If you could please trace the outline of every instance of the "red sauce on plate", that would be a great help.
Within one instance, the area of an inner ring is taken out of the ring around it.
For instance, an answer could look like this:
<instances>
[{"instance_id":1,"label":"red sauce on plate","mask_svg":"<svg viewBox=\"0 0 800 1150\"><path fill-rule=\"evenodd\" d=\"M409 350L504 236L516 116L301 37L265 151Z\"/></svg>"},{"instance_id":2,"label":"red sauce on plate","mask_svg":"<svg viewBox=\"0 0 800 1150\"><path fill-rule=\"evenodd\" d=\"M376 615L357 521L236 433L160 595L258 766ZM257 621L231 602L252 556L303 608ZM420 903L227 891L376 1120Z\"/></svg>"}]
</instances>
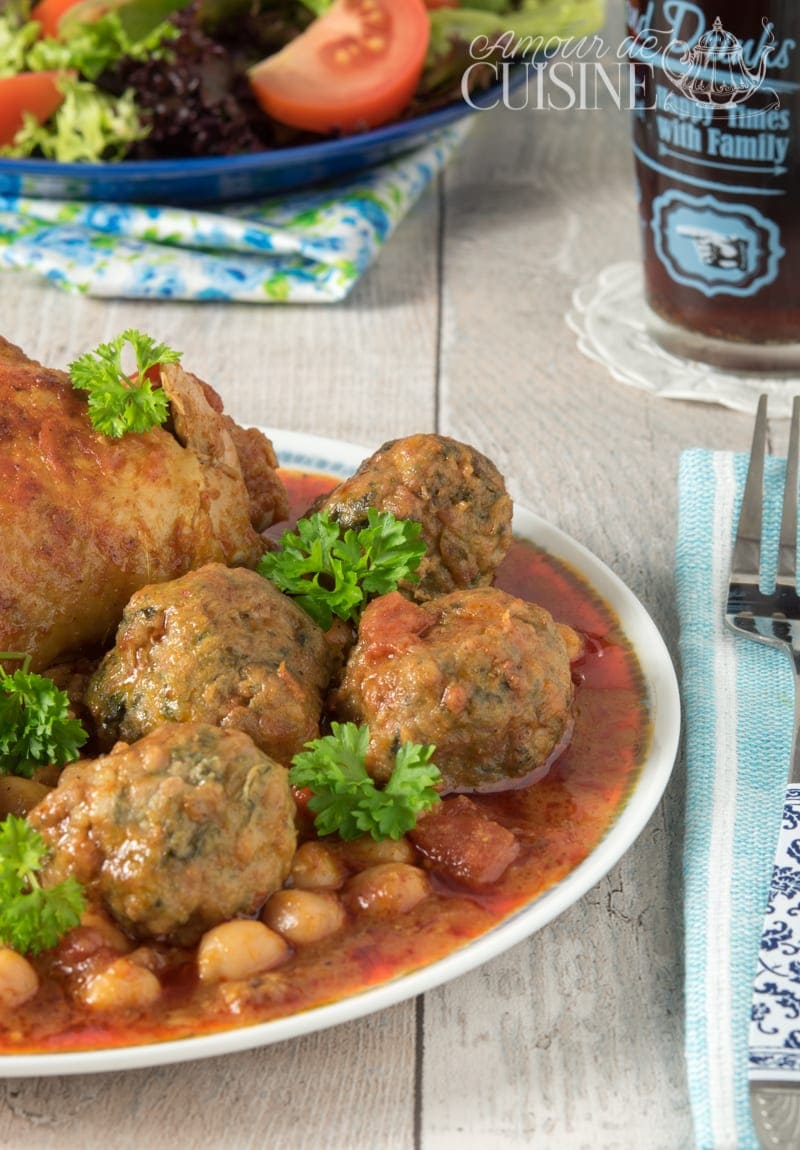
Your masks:
<instances>
[{"instance_id":1,"label":"red sauce on plate","mask_svg":"<svg viewBox=\"0 0 800 1150\"><path fill-rule=\"evenodd\" d=\"M344 998L435 961L477 937L568 875L597 845L624 806L649 744L650 726L640 666L613 613L578 573L529 542L516 539L495 580L503 589L546 606L558 620L570 624L586 636L586 651L574 670L577 718L571 743L543 780L523 789L471 798L485 813L517 835L520 854L497 882L478 891L466 889L433 874L431 894L406 914L380 919L350 914L345 928L321 942L296 949L289 961L275 970L241 981L202 986L196 977L193 951L170 951L162 981L164 991L154 1007L126 1014L94 1014L68 995L54 952L34 960L43 983L35 999L0 1021L0 1052L8 1054L82 1050L187 1037L266 1021ZM331 486L331 477L289 472L285 474L294 517Z\"/></svg>"}]
</instances>

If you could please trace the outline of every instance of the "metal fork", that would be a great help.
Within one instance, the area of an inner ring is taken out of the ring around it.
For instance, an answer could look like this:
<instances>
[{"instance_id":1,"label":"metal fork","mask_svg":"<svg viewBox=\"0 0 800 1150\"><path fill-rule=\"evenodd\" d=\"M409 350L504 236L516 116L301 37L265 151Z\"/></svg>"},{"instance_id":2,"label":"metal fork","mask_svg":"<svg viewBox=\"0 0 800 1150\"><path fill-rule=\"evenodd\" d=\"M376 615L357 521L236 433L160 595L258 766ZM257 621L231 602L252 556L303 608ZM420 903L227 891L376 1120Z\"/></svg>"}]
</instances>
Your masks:
<instances>
[{"instance_id":1,"label":"metal fork","mask_svg":"<svg viewBox=\"0 0 800 1150\"><path fill-rule=\"evenodd\" d=\"M800 398L794 398L783 497L776 580L773 590L761 590L763 481L767 431L767 397L759 397L750 461L733 553L725 620L727 627L750 638L786 650L792 658L795 682L794 728L788 785L785 795L782 828L777 845L753 992L749 1046L750 1103L755 1129L763 1148L798 1148L800 1144L800 892L800 597L797 590L796 552L797 543L798 459L800 455Z\"/></svg>"}]
</instances>

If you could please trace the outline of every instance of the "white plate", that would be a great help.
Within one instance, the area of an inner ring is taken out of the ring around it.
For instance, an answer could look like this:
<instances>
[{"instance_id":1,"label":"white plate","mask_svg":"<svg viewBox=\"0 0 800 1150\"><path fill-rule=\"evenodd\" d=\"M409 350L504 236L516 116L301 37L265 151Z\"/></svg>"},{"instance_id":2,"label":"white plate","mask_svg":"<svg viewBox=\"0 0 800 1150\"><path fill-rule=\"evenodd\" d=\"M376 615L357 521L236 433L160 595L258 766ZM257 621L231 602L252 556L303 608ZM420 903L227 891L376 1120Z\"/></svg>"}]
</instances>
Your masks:
<instances>
[{"instance_id":1,"label":"white plate","mask_svg":"<svg viewBox=\"0 0 800 1150\"><path fill-rule=\"evenodd\" d=\"M680 728L680 699L674 668L661 635L641 603L616 575L581 544L529 511L517 507L514 517L514 532L533 541L580 572L617 615L639 661L646 685L652 728L650 749L627 803L598 845L568 876L488 932L449 955L418 970L338 1002L257 1025L199 1037L96 1051L0 1056L0 1077L43 1076L121 1070L174 1063L251 1049L324 1029L386 1008L453 979L500 954L545 926L593 887L625 853L645 827L668 782L677 751ZM364 460L371 450L319 437L280 431L268 431L283 466L331 473L345 478Z\"/></svg>"}]
</instances>

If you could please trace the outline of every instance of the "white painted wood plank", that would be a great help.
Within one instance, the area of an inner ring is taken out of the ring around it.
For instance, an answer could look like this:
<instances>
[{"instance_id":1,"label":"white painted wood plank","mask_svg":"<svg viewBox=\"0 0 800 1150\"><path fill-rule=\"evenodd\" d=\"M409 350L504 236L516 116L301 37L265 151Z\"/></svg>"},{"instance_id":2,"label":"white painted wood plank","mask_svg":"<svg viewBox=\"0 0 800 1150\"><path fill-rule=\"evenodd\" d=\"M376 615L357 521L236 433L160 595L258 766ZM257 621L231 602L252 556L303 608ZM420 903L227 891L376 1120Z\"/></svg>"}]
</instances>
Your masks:
<instances>
[{"instance_id":1,"label":"white painted wood plank","mask_svg":"<svg viewBox=\"0 0 800 1150\"><path fill-rule=\"evenodd\" d=\"M679 449L700 444L742 447L749 433L749 419L719 409L657 400L615 382L604 368L581 357L564 319L574 287L613 261L638 256L638 238L627 117L616 114L498 111L484 118L446 176L440 402L442 431L479 444L504 470L514 497L577 537L611 566L645 602L677 655L677 622L673 599L672 565L676 518ZM533 939L485 967L426 996L421 1130L423 1150L575 1148L669 1150L692 1143L682 1048L680 856L683 782L679 765L668 796L633 849L592 893Z\"/></svg>"},{"instance_id":2,"label":"white painted wood plank","mask_svg":"<svg viewBox=\"0 0 800 1150\"><path fill-rule=\"evenodd\" d=\"M413 1143L414 1006L407 1003L365 1020L256 1051L182 1065L129 1072L68 1078L11 1080L0 1083L0 1145L15 1150L192 1150L221 1147L227 1150L344 1150L405 1150Z\"/></svg>"},{"instance_id":3,"label":"white painted wood plank","mask_svg":"<svg viewBox=\"0 0 800 1150\"><path fill-rule=\"evenodd\" d=\"M66 294L25 273L5 273L0 281L0 331L49 366L65 368L74 356L133 325L184 351L184 365L217 387L232 415L243 422L329 435L377 447L385 438L433 428L438 318L438 194L433 187L420 201L347 301L340 305L231 305L119 300L107 301Z\"/></svg>"}]
</instances>

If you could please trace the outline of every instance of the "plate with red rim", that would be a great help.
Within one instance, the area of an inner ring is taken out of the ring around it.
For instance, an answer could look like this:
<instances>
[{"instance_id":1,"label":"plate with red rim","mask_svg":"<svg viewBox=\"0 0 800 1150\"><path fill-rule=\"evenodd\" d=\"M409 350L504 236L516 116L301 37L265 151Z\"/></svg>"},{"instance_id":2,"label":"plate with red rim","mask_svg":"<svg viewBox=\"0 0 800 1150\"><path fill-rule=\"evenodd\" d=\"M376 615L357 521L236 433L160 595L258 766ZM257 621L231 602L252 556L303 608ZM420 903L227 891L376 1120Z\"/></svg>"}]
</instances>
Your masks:
<instances>
[{"instance_id":1,"label":"plate with red rim","mask_svg":"<svg viewBox=\"0 0 800 1150\"><path fill-rule=\"evenodd\" d=\"M621 859L648 823L669 781L678 748L681 721L679 687L670 655L660 632L642 604L621 579L583 545L526 508L514 508L514 534L529 541L579 576L615 616L639 664L647 709L649 740L636 776L606 830L584 858L561 879L484 932L435 961L340 999L264 1022L206 1034L143 1044L90 1050L0 1055L0 1077L45 1076L123 1070L176 1063L248 1050L323 1030L382 1010L452 980L499 955L540 930L584 896ZM346 478L370 453L370 449L302 433L268 430L283 468Z\"/></svg>"}]
</instances>

